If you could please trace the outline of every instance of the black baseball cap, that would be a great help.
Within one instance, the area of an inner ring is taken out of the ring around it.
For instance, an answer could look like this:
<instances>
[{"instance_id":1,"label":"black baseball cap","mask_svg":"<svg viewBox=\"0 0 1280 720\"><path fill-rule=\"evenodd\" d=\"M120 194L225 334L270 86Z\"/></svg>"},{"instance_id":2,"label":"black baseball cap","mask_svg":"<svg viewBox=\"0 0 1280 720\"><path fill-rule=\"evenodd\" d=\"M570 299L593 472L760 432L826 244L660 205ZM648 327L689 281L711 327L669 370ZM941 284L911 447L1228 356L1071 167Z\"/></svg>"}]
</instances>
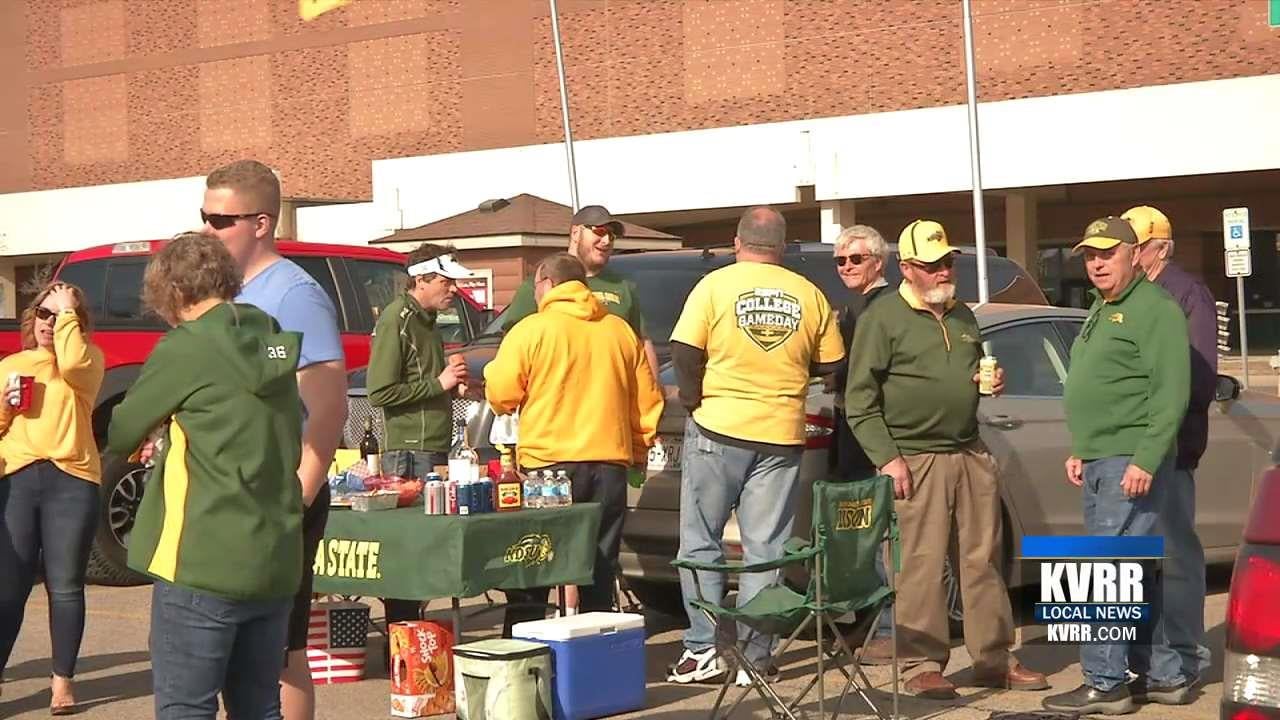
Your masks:
<instances>
[{"instance_id":1,"label":"black baseball cap","mask_svg":"<svg viewBox=\"0 0 1280 720\"><path fill-rule=\"evenodd\" d=\"M609 226L615 238L623 236L623 223L617 219L604 207L600 205L589 205L578 210L572 217L571 224L595 227L604 226Z\"/></svg>"}]
</instances>

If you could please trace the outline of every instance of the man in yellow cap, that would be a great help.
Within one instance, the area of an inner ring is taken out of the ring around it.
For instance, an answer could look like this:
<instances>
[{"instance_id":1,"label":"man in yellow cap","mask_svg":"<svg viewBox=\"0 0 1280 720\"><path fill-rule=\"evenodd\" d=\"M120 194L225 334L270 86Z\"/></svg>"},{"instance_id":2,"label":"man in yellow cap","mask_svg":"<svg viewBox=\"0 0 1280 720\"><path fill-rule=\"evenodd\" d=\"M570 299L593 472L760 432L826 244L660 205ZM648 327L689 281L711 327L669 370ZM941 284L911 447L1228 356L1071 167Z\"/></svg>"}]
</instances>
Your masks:
<instances>
[{"instance_id":1,"label":"man in yellow cap","mask_svg":"<svg viewBox=\"0 0 1280 720\"><path fill-rule=\"evenodd\" d=\"M953 250L940 223L919 219L902 230L898 245L903 281L895 293L883 295L860 315L854 335L845 399L846 414L854 436L880 472L894 478L901 535L902 567L897 586L909 589L895 599L900 656L919 663L905 689L924 698L954 699L957 689L943 674L950 652L946 596L942 581L952 527L957 537L966 645L972 658L976 685L1023 690L1047 689L1046 676L1023 667L1011 653L1015 631L1007 589L1000 572L1002 524L996 462L979 438L977 419L980 331L972 310L954 300ZM995 393L1003 388L1003 372L997 374Z\"/></svg>"},{"instance_id":2,"label":"man in yellow cap","mask_svg":"<svg viewBox=\"0 0 1280 720\"><path fill-rule=\"evenodd\" d=\"M1074 252L1084 252L1086 273L1096 289L1090 313L1073 344L1064 395L1067 425L1071 438L1071 455L1064 463L1068 482L1082 489L1083 522L1086 534L1100 536L1162 536L1165 495L1172 477L1178 427L1187 408L1189 377L1186 321L1176 303L1139 270L1136 234L1127 220L1112 216L1090 222ZM1083 685L1072 691L1043 700L1045 709L1082 714L1123 714L1135 711L1138 699L1177 705L1187 700L1189 685L1181 674L1179 657L1164 644L1164 627L1159 604L1153 602L1149 622L1150 641L1080 645ZM1127 683L1130 670L1140 677L1133 688Z\"/></svg>"},{"instance_id":3,"label":"man in yellow cap","mask_svg":"<svg viewBox=\"0 0 1280 720\"><path fill-rule=\"evenodd\" d=\"M1181 657L1183 678L1192 686L1209 667L1211 658L1204 631L1205 569L1204 549L1195 531L1195 495L1194 472L1207 446L1209 408L1214 398L1217 372L1216 326L1214 298L1204 283L1173 262L1174 244L1169 219L1157 208L1139 205L1121 215L1133 227L1137 240L1137 260L1147 278L1165 290L1178 304L1187 320L1190 349L1190 393L1187 411L1178 432L1175 468L1165 495L1164 528L1166 562L1164 566L1165 628L1170 647Z\"/></svg>"}]
</instances>

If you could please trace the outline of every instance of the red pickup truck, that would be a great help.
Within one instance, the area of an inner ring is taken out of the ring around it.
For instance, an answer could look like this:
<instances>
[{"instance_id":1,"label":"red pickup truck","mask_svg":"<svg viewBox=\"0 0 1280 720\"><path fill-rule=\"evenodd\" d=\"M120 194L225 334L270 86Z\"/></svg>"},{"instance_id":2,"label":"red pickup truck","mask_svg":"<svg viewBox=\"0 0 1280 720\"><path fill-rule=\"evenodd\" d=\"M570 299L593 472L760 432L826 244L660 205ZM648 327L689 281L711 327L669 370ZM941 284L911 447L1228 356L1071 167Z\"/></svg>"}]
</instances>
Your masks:
<instances>
[{"instance_id":1,"label":"red pickup truck","mask_svg":"<svg viewBox=\"0 0 1280 720\"><path fill-rule=\"evenodd\" d=\"M55 278L83 289L94 321L93 341L104 351L107 372L95 406L93 425L98 444L103 446L111 412L140 372L141 366L166 329L159 319L146 313L140 301L142 277L150 254L160 249L165 241L140 241L95 247L70 254L55 271ZM337 309L348 371L355 372L368 364L370 335L380 310L402 290L405 274L404 255L380 248L278 241L280 253L301 266L326 290ZM102 584L133 584L144 580L126 567L126 547L145 484L145 469L122 458L103 456L101 515L89 568L89 580ZM479 334L486 321L486 313L460 294L453 311L441 313L438 321L447 345L459 346ZM0 318L0 357L21 350L17 320Z\"/></svg>"}]
</instances>

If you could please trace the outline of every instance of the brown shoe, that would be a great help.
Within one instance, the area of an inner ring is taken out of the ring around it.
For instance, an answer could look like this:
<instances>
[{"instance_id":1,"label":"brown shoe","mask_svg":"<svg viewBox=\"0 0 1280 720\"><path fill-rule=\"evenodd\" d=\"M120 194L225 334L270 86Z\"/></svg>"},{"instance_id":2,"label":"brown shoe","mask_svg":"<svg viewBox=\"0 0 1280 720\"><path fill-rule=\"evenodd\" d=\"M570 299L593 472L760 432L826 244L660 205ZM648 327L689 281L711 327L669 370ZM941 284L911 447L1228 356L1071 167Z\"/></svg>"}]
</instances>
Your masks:
<instances>
[{"instance_id":1,"label":"brown shoe","mask_svg":"<svg viewBox=\"0 0 1280 720\"><path fill-rule=\"evenodd\" d=\"M858 657L860 663L869 666L880 666L893 664L893 646L891 638L875 638L868 643L865 649L861 651Z\"/></svg>"},{"instance_id":2,"label":"brown shoe","mask_svg":"<svg viewBox=\"0 0 1280 720\"><path fill-rule=\"evenodd\" d=\"M957 698L956 686L944 677L941 672L927 671L914 676L906 682L904 688L908 693L921 698L940 700L948 700Z\"/></svg>"},{"instance_id":3,"label":"brown shoe","mask_svg":"<svg viewBox=\"0 0 1280 720\"><path fill-rule=\"evenodd\" d=\"M1045 675L1027 668L1019 663L1015 663L1008 671L1002 674L986 672L975 673L974 686L1022 691L1032 691L1045 690L1051 688Z\"/></svg>"}]
</instances>

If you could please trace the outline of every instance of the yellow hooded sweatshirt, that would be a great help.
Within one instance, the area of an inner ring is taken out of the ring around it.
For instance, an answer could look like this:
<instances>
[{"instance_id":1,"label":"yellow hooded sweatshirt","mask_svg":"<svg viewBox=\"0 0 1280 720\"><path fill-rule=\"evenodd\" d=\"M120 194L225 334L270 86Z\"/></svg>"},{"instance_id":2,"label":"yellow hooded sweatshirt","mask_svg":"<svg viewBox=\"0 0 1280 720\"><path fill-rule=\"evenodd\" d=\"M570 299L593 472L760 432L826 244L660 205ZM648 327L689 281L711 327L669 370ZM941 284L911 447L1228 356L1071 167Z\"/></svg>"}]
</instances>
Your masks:
<instances>
[{"instance_id":1,"label":"yellow hooded sweatshirt","mask_svg":"<svg viewBox=\"0 0 1280 720\"><path fill-rule=\"evenodd\" d=\"M664 402L638 338L626 321L609 313L582 282L570 281L550 289L539 303L539 311L516 324L505 337L493 361L484 370L487 400L498 415L520 410L518 461L525 468L538 468L560 462L642 463L655 440Z\"/></svg>"},{"instance_id":2,"label":"yellow hooded sweatshirt","mask_svg":"<svg viewBox=\"0 0 1280 720\"><path fill-rule=\"evenodd\" d=\"M98 449L93 435L92 416L95 402L104 377L104 357L102 351L85 337L76 313L68 311L59 314L55 321L53 351L37 347L9 355L0 361L0 387L7 382L10 373L35 377L31 409L19 415L6 406L0 412L0 474L10 474L38 461L49 460L63 472L93 483L100 482L101 471Z\"/></svg>"}]
</instances>

